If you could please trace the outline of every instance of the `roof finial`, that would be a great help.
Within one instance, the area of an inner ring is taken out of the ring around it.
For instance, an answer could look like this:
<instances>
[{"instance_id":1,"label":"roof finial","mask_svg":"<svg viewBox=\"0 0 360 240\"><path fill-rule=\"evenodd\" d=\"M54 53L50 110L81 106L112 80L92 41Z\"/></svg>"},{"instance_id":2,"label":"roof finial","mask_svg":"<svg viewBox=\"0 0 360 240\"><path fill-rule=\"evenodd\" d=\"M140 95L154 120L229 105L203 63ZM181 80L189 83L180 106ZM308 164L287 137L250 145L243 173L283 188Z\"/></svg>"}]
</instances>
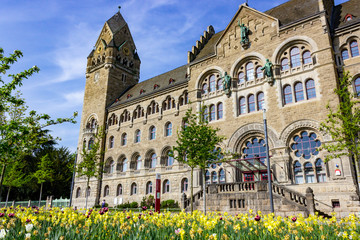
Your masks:
<instances>
[{"instance_id":1,"label":"roof finial","mask_svg":"<svg viewBox=\"0 0 360 240\"><path fill-rule=\"evenodd\" d=\"M121 6L119 4L118 9L119 14L120 12Z\"/></svg>"},{"instance_id":2,"label":"roof finial","mask_svg":"<svg viewBox=\"0 0 360 240\"><path fill-rule=\"evenodd\" d=\"M246 0L246 5L248 5L248 0Z\"/></svg>"}]
</instances>

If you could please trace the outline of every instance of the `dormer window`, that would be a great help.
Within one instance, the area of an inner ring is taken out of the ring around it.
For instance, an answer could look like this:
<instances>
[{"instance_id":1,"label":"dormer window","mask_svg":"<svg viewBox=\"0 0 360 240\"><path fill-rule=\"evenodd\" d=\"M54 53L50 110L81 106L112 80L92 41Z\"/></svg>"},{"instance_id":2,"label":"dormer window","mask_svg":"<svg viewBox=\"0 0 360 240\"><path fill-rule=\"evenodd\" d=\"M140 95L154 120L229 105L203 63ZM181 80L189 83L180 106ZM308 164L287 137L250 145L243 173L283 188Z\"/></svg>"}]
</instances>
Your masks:
<instances>
[{"instance_id":1,"label":"dormer window","mask_svg":"<svg viewBox=\"0 0 360 240\"><path fill-rule=\"evenodd\" d=\"M170 78L169 81L169 85L173 84L175 81L174 79Z\"/></svg>"},{"instance_id":2,"label":"dormer window","mask_svg":"<svg viewBox=\"0 0 360 240\"><path fill-rule=\"evenodd\" d=\"M153 89L155 90L159 88L160 86L157 84L155 84Z\"/></svg>"},{"instance_id":3,"label":"dormer window","mask_svg":"<svg viewBox=\"0 0 360 240\"><path fill-rule=\"evenodd\" d=\"M127 99L131 98L132 96L133 95L129 94L127 95Z\"/></svg>"},{"instance_id":4,"label":"dormer window","mask_svg":"<svg viewBox=\"0 0 360 240\"><path fill-rule=\"evenodd\" d=\"M345 22L349 21L353 19L353 15L349 14L347 14L344 19Z\"/></svg>"},{"instance_id":5,"label":"dormer window","mask_svg":"<svg viewBox=\"0 0 360 240\"><path fill-rule=\"evenodd\" d=\"M140 95L144 94L145 92L145 90L143 89L140 90Z\"/></svg>"}]
</instances>

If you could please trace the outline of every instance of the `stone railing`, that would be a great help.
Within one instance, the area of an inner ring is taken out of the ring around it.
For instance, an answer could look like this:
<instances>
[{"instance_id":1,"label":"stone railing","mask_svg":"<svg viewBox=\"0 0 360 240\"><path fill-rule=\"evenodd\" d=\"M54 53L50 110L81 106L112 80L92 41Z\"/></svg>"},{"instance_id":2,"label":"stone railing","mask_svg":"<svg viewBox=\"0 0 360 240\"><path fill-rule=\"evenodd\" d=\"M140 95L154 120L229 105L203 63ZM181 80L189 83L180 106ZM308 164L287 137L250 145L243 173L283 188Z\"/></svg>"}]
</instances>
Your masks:
<instances>
[{"instance_id":1,"label":"stone railing","mask_svg":"<svg viewBox=\"0 0 360 240\"><path fill-rule=\"evenodd\" d=\"M229 183L211 184L206 187L206 194L217 194L240 193L253 192L268 191L268 183L265 181L259 181L257 182L241 182ZM315 207L313 190L307 187L305 195L289 189L284 186L272 183L272 192L278 196L287 200L300 207L307 209L306 211L310 214L314 214L316 210ZM182 202L182 208L185 209L190 206L191 198L187 198L185 194L183 194L181 202ZM203 192L204 191L200 190L193 195L193 202L199 201L203 196Z\"/></svg>"}]
</instances>

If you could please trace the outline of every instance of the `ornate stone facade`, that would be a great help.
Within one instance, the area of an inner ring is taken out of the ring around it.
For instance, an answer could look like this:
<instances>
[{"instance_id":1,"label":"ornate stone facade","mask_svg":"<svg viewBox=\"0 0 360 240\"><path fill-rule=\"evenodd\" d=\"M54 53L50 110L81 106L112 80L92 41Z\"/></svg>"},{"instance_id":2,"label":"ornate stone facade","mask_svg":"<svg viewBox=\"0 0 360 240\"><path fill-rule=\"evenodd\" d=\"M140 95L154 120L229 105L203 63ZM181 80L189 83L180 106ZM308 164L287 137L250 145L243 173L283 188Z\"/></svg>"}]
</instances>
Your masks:
<instances>
[{"instance_id":1,"label":"ornate stone facade","mask_svg":"<svg viewBox=\"0 0 360 240\"><path fill-rule=\"evenodd\" d=\"M163 184L162 200L173 199L180 201L183 192L189 195L190 191L187 185L190 179L190 171L188 167L175 161L166 154L176 142L176 133L183 124L182 118L189 107L198 110L202 103L208 106L208 118L212 126L220 128L220 134L228 137L219 147L226 151L237 152L244 158L263 156L263 109L267 110L272 177L276 183L295 191L305 194L306 188L310 187L314 190L315 206L323 211L328 212L334 209L343 212L355 211L359 204L359 193L356 175L351 159L344 157L325 163L326 152L316 150L320 145L331 141L331 137L318 128L327 115L326 104L335 107L340 102L333 90L337 85L342 69L349 70L354 79L353 91L360 92L360 58L359 54L360 32L360 14L358 10L359 0L351 0L336 7L332 0L311 0L304 4L299 0L291 0L279 6L262 13L243 3L225 30L216 33L211 25L188 54L188 63L171 71L139 83L140 62L129 28L119 12L106 22L96 44L96 48L88 57L84 103L78 148L87 147L98 125L107 127L103 147L106 151L103 161L105 172L101 178L90 180L90 205L104 198L111 206L124 202L140 201L146 194L155 194L155 174L160 172ZM255 163L244 162L233 165L226 163L209 166L207 183L253 181L267 179L266 175ZM84 207L86 181L78 177L75 182L73 205ZM241 42L241 31L238 20L248 28L248 41L245 48ZM225 93L222 79L226 71L231 78L230 90ZM201 182L200 173L197 169L194 176L194 192L200 190ZM268 58L273 76L265 76L263 69Z\"/></svg>"}]
</instances>

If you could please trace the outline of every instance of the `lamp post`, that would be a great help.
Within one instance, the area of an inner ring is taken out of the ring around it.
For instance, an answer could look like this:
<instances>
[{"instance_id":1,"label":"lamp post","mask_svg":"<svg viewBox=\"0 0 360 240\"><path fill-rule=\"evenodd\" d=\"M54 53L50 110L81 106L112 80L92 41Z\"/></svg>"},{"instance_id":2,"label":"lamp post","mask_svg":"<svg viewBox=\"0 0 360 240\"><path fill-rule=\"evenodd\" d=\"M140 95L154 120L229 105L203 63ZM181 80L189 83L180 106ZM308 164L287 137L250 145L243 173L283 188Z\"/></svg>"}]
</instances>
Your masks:
<instances>
[{"instance_id":1,"label":"lamp post","mask_svg":"<svg viewBox=\"0 0 360 240\"><path fill-rule=\"evenodd\" d=\"M273 197L272 192L271 174L270 167L269 150L268 140L267 127L266 110L267 109L263 109L263 113L264 129L265 138L266 150L267 168L268 187L270 202L270 208L272 213L274 213Z\"/></svg>"}]
</instances>

